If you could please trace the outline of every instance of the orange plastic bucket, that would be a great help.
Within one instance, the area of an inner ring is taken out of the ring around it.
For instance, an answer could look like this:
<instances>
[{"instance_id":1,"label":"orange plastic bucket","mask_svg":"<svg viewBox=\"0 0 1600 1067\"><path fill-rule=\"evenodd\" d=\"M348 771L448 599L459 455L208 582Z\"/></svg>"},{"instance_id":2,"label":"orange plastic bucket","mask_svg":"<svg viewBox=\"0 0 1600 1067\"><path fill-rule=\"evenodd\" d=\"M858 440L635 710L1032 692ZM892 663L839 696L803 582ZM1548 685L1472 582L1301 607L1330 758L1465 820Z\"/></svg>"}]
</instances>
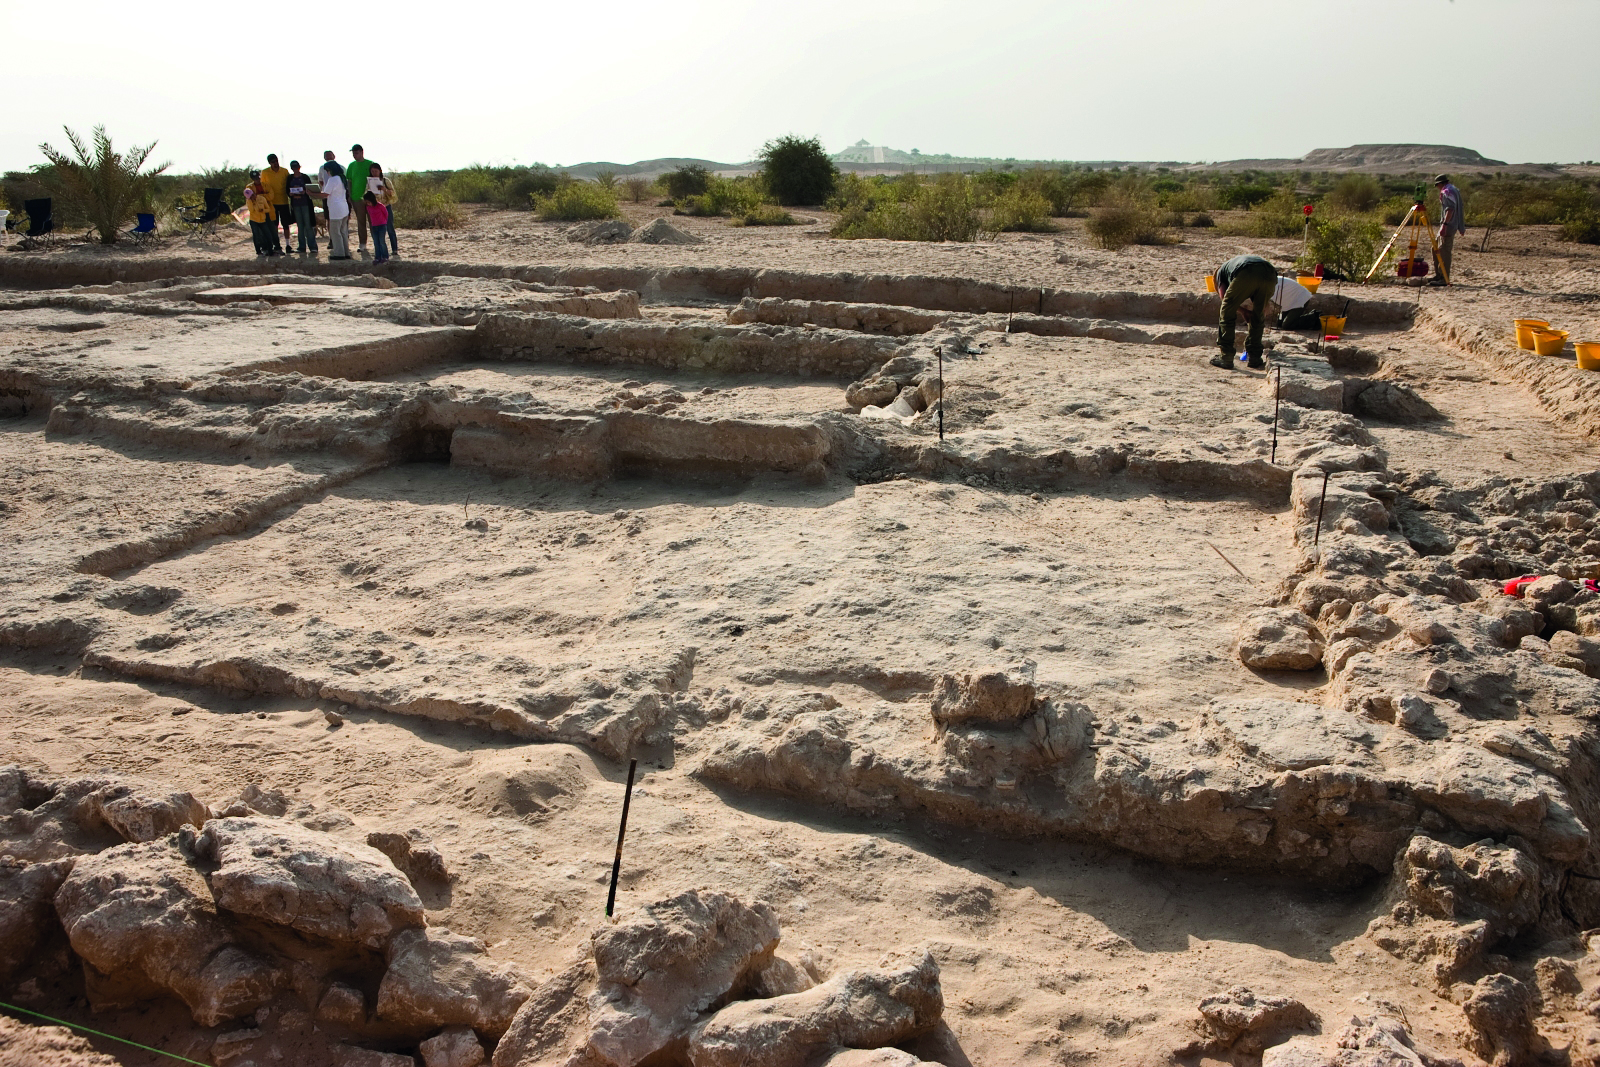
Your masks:
<instances>
[{"instance_id":1,"label":"orange plastic bucket","mask_svg":"<svg viewBox=\"0 0 1600 1067\"><path fill-rule=\"evenodd\" d=\"M1559 354L1564 348L1568 335L1568 331L1544 330L1535 328L1532 332L1532 338L1534 351L1541 356L1554 356Z\"/></svg>"},{"instance_id":2,"label":"orange plastic bucket","mask_svg":"<svg viewBox=\"0 0 1600 1067\"><path fill-rule=\"evenodd\" d=\"M1216 279L1214 275L1206 275L1206 291L1213 294L1217 293Z\"/></svg>"},{"instance_id":3,"label":"orange plastic bucket","mask_svg":"<svg viewBox=\"0 0 1600 1067\"><path fill-rule=\"evenodd\" d=\"M1594 371L1600 371L1600 342L1574 342L1577 364L1580 369Z\"/></svg>"},{"instance_id":4,"label":"orange plastic bucket","mask_svg":"<svg viewBox=\"0 0 1600 1067\"><path fill-rule=\"evenodd\" d=\"M1298 276L1296 279L1297 283L1315 295L1323 279L1316 276Z\"/></svg>"},{"instance_id":5,"label":"orange plastic bucket","mask_svg":"<svg viewBox=\"0 0 1600 1067\"><path fill-rule=\"evenodd\" d=\"M1533 328L1549 328L1549 323L1545 320L1524 318L1514 320L1514 326L1517 346L1522 349L1529 350L1534 349L1532 334Z\"/></svg>"}]
</instances>

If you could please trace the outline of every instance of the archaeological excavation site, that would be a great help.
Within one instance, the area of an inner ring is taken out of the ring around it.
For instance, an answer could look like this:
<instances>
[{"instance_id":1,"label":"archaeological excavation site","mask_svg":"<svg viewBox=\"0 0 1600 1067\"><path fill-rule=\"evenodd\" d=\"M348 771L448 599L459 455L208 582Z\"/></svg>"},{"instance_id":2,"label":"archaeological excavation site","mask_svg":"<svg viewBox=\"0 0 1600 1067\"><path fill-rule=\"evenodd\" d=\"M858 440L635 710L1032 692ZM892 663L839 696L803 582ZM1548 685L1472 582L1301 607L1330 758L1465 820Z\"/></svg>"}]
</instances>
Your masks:
<instances>
[{"instance_id":1,"label":"archaeological excavation site","mask_svg":"<svg viewBox=\"0 0 1600 1067\"><path fill-rule=\"evenodd\" d=\"M1600 375L1516 347L1513 316L1600 322L1600 255L1563 263L1533 252L1472 255L1451 288L1325 285L1316 305L1349 318L1338 340L1268 329L1267 371L1214 369L1218 306L1204 275L1243 250L1290 262L1300 244L1205 235L1112 258L1071 233L952 247L755 232L686 219L681 243L589 245L532 221L524 238L419 235L393 263L255 260L225 248L0 251L0 1051L0 1064L247 1067L1146 1067L1464 1067L1600 1063L1600 585Z\"/></svg>"}]
</instances>

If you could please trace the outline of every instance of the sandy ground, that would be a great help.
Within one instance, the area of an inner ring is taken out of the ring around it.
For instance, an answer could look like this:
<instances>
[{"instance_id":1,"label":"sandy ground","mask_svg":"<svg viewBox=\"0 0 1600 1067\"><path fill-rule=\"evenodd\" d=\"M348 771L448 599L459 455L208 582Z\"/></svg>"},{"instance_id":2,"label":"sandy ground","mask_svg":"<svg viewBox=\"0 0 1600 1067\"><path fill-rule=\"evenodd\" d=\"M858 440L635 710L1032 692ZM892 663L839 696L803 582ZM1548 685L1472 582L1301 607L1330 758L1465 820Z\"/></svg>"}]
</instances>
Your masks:
<instances>
[{"instance_id":1,"label":"sandy ground","mask_svg":"<svg viewBox=\"0 0 1600 1067\"><path fill-rule=\"evenodd\" d=\"M346 633L327 658L356 677L437 662L491 694L568 669L695 650L687 690L709 708L737 693L820 692L890 728L932 733L923 703L935 674L1032 660L1041 679L1109 714L1187 721L1219 694L1297 697L1323 675L1250 672L1230 652L1234 623L1295 565L1287 504L1137 482L1032 492L956 480L727 480L637 477L584 486L420 462L363 473L333 455L260 462L52 431L33 414L0 423L6 587L19 596L67 582L92 552L185 529L278 492L295 499L231 531L193 539L113 577L272 618L283 634ZM1404 1007L1418 1039L1460 1056L1461 1009L1365 938L1383 886L1345 892L1228 871L1178 869L1086 846L980 835L924 818L865 820L810 804L711 788L688 772L722 726L716 718L684 727L640 769L621 887L624 909L692 884L728 888L777 908L789 958L809 949L829 972L924 943L939 960L956 1050L941 1050L947 1065L1154 1065L1190 1040L1199 998L1237 984L1300 998L1333 1030L1378 997ZM313 804L337 832L417 829L433 840L457 878L426 898L430 923L478 936L537 977L554 973L601 918L625 766L574 745L521 743L482 729L344 706L345 724L330 726L323 701L125 679L53 652L0 651L0 758L61 776L108 768L165 781L218 805L256 782ZM1272 399L1261 375L1207 369L1205 350L987 333L983 353L948 366L947 429L969 451L1054 446L1192 447L1235 458L1265 457ZM525 214L476 210L462 232L402 232L403 257L468 263L713 264L946 275L1097 290L1193 291L1216 262L1246 250L1291 259L1299 244L1186 231L1181 245L1106 252L1087 246L1077 219L1062 232L960 246L831 241L818 223L774 231L675 218L705 245L584 247ZM1473 355L1412 331L1355 331L1446 418L1437 424L1367 424L1397 472L1436 471L1453 482L1600 467L1600 441L1557 426L1524 389ZM108 374L194 376L296 350L404 336L417 329L292 306L242 318L29 310L0 315L0 356L38 367L76 364ZM529 394L553 411L596 412L645 393L693 417L800 420L843 409L843 382L698 372L459 361L390 376L391 384L439 386L460 397ZM1459 287L1413 295L1485 325L1531 310L1600 336L1600 250L1556 243L1548 228L1530 227L1457 246ZM163 1008L94 1015L67 989L49 1010L202 1059L214 1036ZM240 256L246 233L215 242L168 242L163 252L218 259ZM707 321L717 310L655 306L646 315L662 321ZM130 1067L160 1060L96 1040ZM1590 988L1595 960L1568 946ZM73 245L47 255L99 257L101 250ZM630 221L648 221L660 208L627 205Z\"/></svg>"}]
</instances>

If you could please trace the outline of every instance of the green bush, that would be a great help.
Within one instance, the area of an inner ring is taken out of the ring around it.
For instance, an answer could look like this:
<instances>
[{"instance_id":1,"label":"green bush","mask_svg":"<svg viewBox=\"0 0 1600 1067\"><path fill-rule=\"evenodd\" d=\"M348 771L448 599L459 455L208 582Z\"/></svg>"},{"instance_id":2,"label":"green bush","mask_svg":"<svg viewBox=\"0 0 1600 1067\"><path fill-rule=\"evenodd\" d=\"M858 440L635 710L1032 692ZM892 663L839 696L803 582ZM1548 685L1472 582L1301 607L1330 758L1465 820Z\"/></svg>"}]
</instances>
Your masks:
<instances>
[{"instance_id":1,"label":"green bush","mask_svg":"<svg viewBox=\"0 0 1600 1067\"><path fill-rule=\"evenodd\" d=\"M1223 207L1232 209L1249 208L1268 200L1277 192L1276 187L1263 183L1239 182L1222 187L1217 193L1218 201Z\"/></svg>"},{"instance_id":2,"label":"green bush","mask_svg":"<svg viewBox=\"0 0 1600 1067\"><path fill-rule=\"evenodd\" d=\"M114 244L140 208L150 208L155 176L163 172L171 164L163 164L151 171L143 170L155 146L155 142L120 153L115 151L105 128L102 124L92 130L92 150L71 128L63 127L76 158L67 155L44 143L39 149L53 167L64 198L85 215L103 245Z\"/></svg>"},{"instance_id":3,"label":"green bush","mask_svg":"<svg viewBox=\"0 0 1600 1067\"><path fill-rule=\"evenodd\" d=\"M1208 186L1196 185L1159 195L1161 205L1173 211L1190 212L1208 212L1218 209L1218 199L1215 190Z\"/></svg>"},{"instance_id":4,"label":"green bush","mask_svg":"<svg viewBox=\"0 0 1600 1067\"><path fill-rule=\"evenodd\" d=\"M730 179L712 175L709 179L703 194L687 196L675 204L675 213L691 216L747 216L756 212L764 200L763 189L759 183L742 177Z\"/></svg>"},{"instance_id":5,"label":"green bush","mask_svg":"<svg viewBox=\"0 0 1600 1067\"><path fill-rule=\"evenodd\" d=\"M1383 189L1375 177L1365 174L1347 174L1337 181L1327 199L1330 205L1345 212L1366 212L1376 207L1383 198Z\"/></svg>"},{"instance_id":6,"label":"green bush","mask_svg":"<svg viewBox=\"0 0 1600 1067\"><path fill-rule=\"evenodd\" d=\"M1331 212L1312 216L1306 250L1296 264L1303 271L1310 272L1318 263L1353 280L1365 276L1387 241L1388 236L1382 224L1373 218Z\"/></svg>"},{"instance_id":7,"label":"green bush","mask_svg":"<svg viewBox=\"0 0 1600 1067\"><path fill-rule=\"evenodd\" d=\"M1397 226L1401 224L1414 204L1414 196L1393 196L1382 202L1377 208L1377 213L1384 225Z\"/></svg>"},{"instance_id":8,"label":"green bush","mask_svg":"<svg viewBox=\"0 0 1600 1067\"><path fill-rule=\"evenodd\" d=\"M773 204L762 204L740 216L731 218L729 224L735 226L781 226L798 224L799 220L781 207Z\"/></svg>"},{"instance_id":9,"label":"green bush","mask_svg":"<svg viewBox=\"0 0 1600 1067\"><path fill-rule=\"evenodd\" d=\"M571 181L549 194L535 197L534 206L539 218L546 221L572 221L614 218L620 215L614 192L593 182Z\"/></svg>"},{"instance_id":10,"label":"green bush","mask_svg":"<svg viewBox=\"0 0 1600 1067\"><path fill-rule=\"evenodd\" d=\"M904 177L888 182L847 176L858 180L841 182L840 192L831 203L842 213L831 231L834 237L932 241L972 241L978 236L981 226L975 185L962 173L946 173L931 182L905 181Z\"/></svg>"},{"instance_id":11,"label":"green bush","mask_svg":"<svg viewBox=\"0 0 1600 1067\"><path fill-rule=\"evenodd\" d=\"M706 168L697 164L691 164L660 176L658 180L669 199L675 202L706 193L712 176Z\"/></svg>"},{"instance_id":12,"label":"green bush","mask_svg":"<svg viewBox=\"0 0 1600 1067\"><path fill-rule=\"evenodd\" d=\"M1043 195L1015 187L998 194L991 203L988 228L995 232L1053 232L1058 229L1051 220L1051 203Z\"/></svg>"},{"instance_id":13,"label":"green bush","mask_svg":"<svg viewBox=\"0 0 1600 1067\"><path fill-rule=\"evenodd\" d=\"M766 142L760 155L763 165L762 173L766 187L780 205L817 205L825 203L834 191L839 172L817 138L804 139L790 135Z\"/></svg>"},{"instance_id":14,"label":"green bush","mask_svg":"<svg viewBox=\"0 0 1600 1067\"><path fill-rule=\"evenodd\" d=\"M442 191L457 202L490 204L509 209L528 209L536 198L553 194L570 179L545 165L493 167L475 164L469 167L450 172Z\"/></svg>"},{"instance_id":15,"label":"green bush","mask_svg":"<svg viewBox=\"0 0 1600 1067\"><path fill-rule=\"evenodd\" d=\"M1153 200L1120 196L1108 200L1094 211L1086 224L1086 230L1094 244L1104 249L1113 250L1132 244L1161 244L1172 243L1163 228L1164 215Z\"/></svg>"},{"instance_id":16,"label":"green bush","mask_svg":"<svg viewBox=\"0 0 1600 1067\"><path fill-rule=\"evenodd\" d=\"M1563 223L1560 234L1562 240L1587 244L1600 244L1600 212L1590 209L1573 215Z\"/></svg>"},{"instance_id":17,"label":"green bush","mask_svg":"<svg viewBox=\"0 0 1600 1067\"><path fill-rule=\"evenodd\" d=\"M1306 224L1302 200L1291 191L1283 190L1257 205L1251 212L1250 231L1256 236L1264 238L1288 238L1301 236L1305 232Z\"/></svg>"},{"instance_id":18,"label":"green bush","mask_svg":"<svg viewBox=\"0 0 1600 1067\"><path fill-rule=\"evenodd\" d=\"M446 182L436 180L427 175L414 173L402 173L395 176L396 202L393 207L396 227L411 229L458 229L464 224L465 218L460 206L446 191Z\"/></svg>"},{"instance_id":19,"label":"green bush","mask_svg":"<svg viewBox=\"0 0 1600 1067\"><path fill-rule=\"evenodd\" d=\"M1216 226L1215 222L1212 216L1205 212L1198 213L1190 220L1189 225L1195 228L1211 228Z\"/></svg>"}]
</instances>

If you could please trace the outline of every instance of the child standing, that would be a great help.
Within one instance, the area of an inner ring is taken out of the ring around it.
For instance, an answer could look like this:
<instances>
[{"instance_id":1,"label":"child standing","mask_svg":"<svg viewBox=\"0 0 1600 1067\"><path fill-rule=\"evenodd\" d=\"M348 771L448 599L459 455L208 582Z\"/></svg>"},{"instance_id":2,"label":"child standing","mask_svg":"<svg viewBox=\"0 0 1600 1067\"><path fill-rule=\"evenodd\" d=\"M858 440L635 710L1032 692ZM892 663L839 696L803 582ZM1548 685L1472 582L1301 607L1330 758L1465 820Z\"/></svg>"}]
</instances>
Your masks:
<instances>
[{"instance_id":1,"label":"child standing","mask_svg":"<svg viewBox=\"0 0 1600 1067\"><path fill-rule=\"evenodd\" d=\"M276 214L270 197L261 183L259 172L253 172L251 183L244 188L255 251L258 256L277 255Z\"/></svg>"},{"instance_id":2,"label":"child standing","mask_svg":"<svg viewBox=\"0 0 1600 1067\"><path fill-rule=\"evenodd\" d=\"M389 255L398 256L398 244L396 231L394 207L398 200L395 184L387 178L380 164L372 163L368 176L368 190L376 194L380 202L388 211L387 233Z\"/></svg>"},{"instance_id":3,"label":"child standing","mask_svg":"<svg viewBox=\"0 0 1600 1067\"><path fill-rule=\"evenodd\" d=\"M390 258L387 246L389 214L389 208L380 202L376 194L368 191L363 198L367 206L366 211L373 238L374 248L373 265L385 263Z\"/></svg>"}]
</instances>

